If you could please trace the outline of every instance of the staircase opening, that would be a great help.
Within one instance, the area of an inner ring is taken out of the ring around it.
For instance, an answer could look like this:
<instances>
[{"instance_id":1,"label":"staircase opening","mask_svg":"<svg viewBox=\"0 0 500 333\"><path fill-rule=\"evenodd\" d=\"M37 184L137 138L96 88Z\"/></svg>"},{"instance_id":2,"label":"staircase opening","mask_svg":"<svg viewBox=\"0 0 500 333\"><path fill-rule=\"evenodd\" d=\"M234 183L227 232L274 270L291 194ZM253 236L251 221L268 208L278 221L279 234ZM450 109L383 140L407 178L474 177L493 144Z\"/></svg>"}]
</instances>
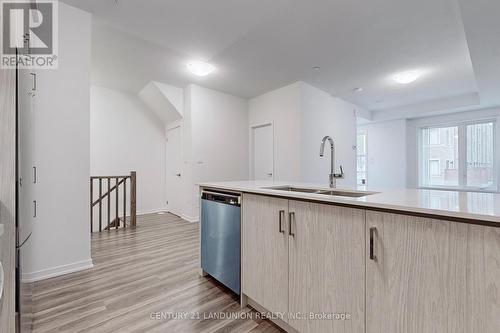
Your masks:
<instances>
[{"instance_id":1,"label":"staircase opening","mask_svg":"<svg viewBox=\"0 0 500 333\"><path fill-rule=\"evenodd\" d=\"M97 232L108 231L115 229L130 227L135 228L137 219L136 204L136 189L137 175L135 171L131 171L130 175L122 176L90 176L90 233Z\"/></svg>"}]
</instances>

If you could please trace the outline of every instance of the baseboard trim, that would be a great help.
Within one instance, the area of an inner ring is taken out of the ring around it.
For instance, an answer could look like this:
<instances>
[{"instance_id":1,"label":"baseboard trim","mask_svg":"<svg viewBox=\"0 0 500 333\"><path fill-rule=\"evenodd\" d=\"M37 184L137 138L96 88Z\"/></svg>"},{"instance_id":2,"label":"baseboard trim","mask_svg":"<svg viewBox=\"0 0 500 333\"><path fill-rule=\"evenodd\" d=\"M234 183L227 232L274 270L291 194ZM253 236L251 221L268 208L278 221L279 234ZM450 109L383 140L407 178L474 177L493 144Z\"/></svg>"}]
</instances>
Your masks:
<instances>
[{"instance_id":1,"label":"baseboard trim","mask_svg":"<svg viewBox=\"0 0 500 333\"><path fill-rule=\"evenodd\" d=\"M30 283L39 281L55 277L84 270L90 269L94 267L92 259L82 261L68 264L46 269L41 270L36 272L28 273L23 273L22 278L23 282Z\"/></svg>"},{"instance_id":2,"label":"baseboard trim","mask_svg":"<svg viewBox=\"0 0 500 333\"><path fill-rule=\"evenodd\" d=\"M161 209L156 209L148 210L137 212L137 215L143 215L159 213L165 213L169 212L168 208L159 208ZM199 222L199 217L195 216L189 216L185 214L181 214L179 215L172 213L172 214L176 215L185 220L189 222L194 223ZM128 214L127 217L129 217Z\"/></svg>"},{"instance_id":3,"label":"baseboard trim","mask_svg":"<svg viewBox=\"0 0 500 333\"><path fill-rule=\"evenodd\" d=\"M139 211L135 214L140 215L152 214L156 213L165 212L167 211L167 208L157 208L159 209L155 209ZM127 215L128 217L130 216L128 215Z\"/></svg>"},{"instance_id":4,"label":"baseboard trim","mask_svg":"<svg viewBox=\"0 0 500 333\"><path fill-rule=\"evenodd\" d=\"M199 218L198 217L194 217L183 214L182 213L180 217L185 220L192 223L196 223L199 222Z\"/></svg>"}]
</instances>

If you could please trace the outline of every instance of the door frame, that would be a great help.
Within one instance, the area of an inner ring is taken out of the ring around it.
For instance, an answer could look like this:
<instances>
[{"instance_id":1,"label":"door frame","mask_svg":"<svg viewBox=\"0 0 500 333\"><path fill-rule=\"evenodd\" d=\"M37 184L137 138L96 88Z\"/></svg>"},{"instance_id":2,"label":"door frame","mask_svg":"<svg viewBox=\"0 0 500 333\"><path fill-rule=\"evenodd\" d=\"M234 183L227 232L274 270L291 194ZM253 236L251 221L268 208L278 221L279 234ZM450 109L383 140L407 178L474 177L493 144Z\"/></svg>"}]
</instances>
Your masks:
<instances>
[{"instance_id":1,"label":"door frame","mask_svg":"<svg viewBox=\"0 0 500 333\"><path fill-rule=\"evenodd\" d=\"M275 122L271 121L264 122L255 124L249 126L249 179L255 180L254 169L254 153L253 155L254 145L253 143L254 139L254 129L270 126L272 133L272 168L272 180L275 180L275 151L276 153L275 145L275 141L276 143L275 136L274 123Z\"/></svg>"},{"instance_id":2,"label":"door frame","mask_svg":"<svg viewBox=\"0 0 500 333\"><path fill-rule=\"evenodd\" d=\"M180 202L177 213L170 211L169 198L169 190L167 172L168 159L167 152L168 146L167 148L168 142L168 132L177 129L179 130L180 155L181 173L183 172L183 137L182 126L183 128L182 120L179 120L167 125L165 128L165 148L164 146L165 161L164 159L165 166L163 174L164 174L165 194L165 202L167 211L175 215L182 216L182 199ZM182 184L183 180L181 175L181 191L182 189ZM182 198L182 195L179 196Z\"/></svg>"}]
</instances>

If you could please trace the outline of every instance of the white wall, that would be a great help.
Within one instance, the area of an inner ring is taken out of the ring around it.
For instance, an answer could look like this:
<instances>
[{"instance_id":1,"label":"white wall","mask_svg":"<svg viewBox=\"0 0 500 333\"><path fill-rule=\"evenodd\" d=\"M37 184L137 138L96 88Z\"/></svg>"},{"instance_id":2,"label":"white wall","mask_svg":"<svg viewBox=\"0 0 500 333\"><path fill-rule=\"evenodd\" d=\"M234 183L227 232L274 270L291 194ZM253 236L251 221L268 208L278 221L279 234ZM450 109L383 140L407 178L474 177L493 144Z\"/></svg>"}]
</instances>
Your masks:
<instances>
[{"instance_id":1,"label":"white wall","mask_svg":"<svg viewBox=\"0 0 500 333\"><path fill-rule=\"evenodd\" d=\"M35 196L38 202L38 216L35 220L31 241L32 259L27 265L24 277L28 280L35 280L71 271L87 268L92 265L91 259L89 221L89 192L90 158L89 150L90 138L90 85L91 15L87 13L59 2L59 70L39 70L38 75L38 91L36 99L36 137L35 150L38 179Z\"/></svg>"},{"instance_id":2,"label":"white wall","mask_svg":"<svg viewBox=\"0 0 500 333\"><path fill-rule=\"evenodd\" d=\"M274 180L281 181L300 181L301 177L301 136L300 123L301 119L300 110L300 81L251 99L249 103L249 125L246 131L252 126L273 122L274 132L274 148L275 153L274 160Z\"/></svg>"},{"instance_id":3,"label":"white wall","mask_svg":"<svg viewBox=\"0 0 500 333\"><path fill-rule=\"evenodd\" d=\"M184 109L184 90L181 88L154 81L154 83L172 105L178 113L179 112L182 116Z\"/></svg>"},{"instance_id":4,"label":"white wall","mask_svg":"<svg viewBox=\"0 0 500 333\"><path fill-rule=\"evenodd\" d=\"M368 188L406 188L406 159L407 155L406 136L406 119L382 122L359 126L358 129L367 132L367 154L368 158L367 171L367 184Z\"/></svg>"},{"instance_id":5,"label":"white wall","mask_svg":"<svg viewBox=\"0 0 500 333\"><path fill-rule=\"evenodd\" d=\"M248 177L248 107L247 100L213 90L200 87L192 84L191 93L192 154L194 165L193 179L195 182L240 180Z\"/></svg>"},{"instance_id":6,"label":"white wall","mask_svg":"<svg viewBox=\"0 0 500 333\"><path fill-rule=\"evenodd\" d=\"M331 95L308 84L300 82L301 122L301 181L329 185L330 161L329 145L323 158L319 157L320 142L325 135L331 136L335 145L335 157L336 173L340 172L339 166L342 164L346 179L337 179L337 187L350 187L356 185L356 153L353 148L356 144L356 110L360 110L361 108Z\"/></svg>"},{"instance_id":7,"label":"white wall","mask_svg":"<svg viewBox=\"0 0 500 333\"><path fill-rule=\"evenodd\" d=\"M195 85L190 85L185 92L186 97L183 124L183 152L184 168L183 187L185 196L183 217L189 220L197 220L199 213L199 195L197 183L211 181L220 181L243 180L248 179L249 155L248 130L248 101L244 99Z\"/></svg>"},{"instance_id":8,"label":"white wall","mask_svg":"<svg viewBox=\"0 0 500 333\"><path fill-rule=\"evenodd\" d=\"M182 217L190 221L198 221L198 214L196 208L196 202L200 199L193 196L197 188L193 180L193 152L193 139L191 134L192 128L191 106L193 85L189 85L184 91L184 109L183 118L181 122L182 126L182 135L181 139L182 143L182 160L183 162L181 172L182 176L181 180L182 184L181 196L182 200L181 208L182 212Z\"/></svg>"},{"instance_id":9,"label":"white wall","mask_svg":"<svg viewBox=\"0 0 500 333\"><path fill-rule=\"evenodd\" d=\"M286 181L303 181L327 185L329 181L330 165L330 157L328 152L324 158L319 158L319 149L322 138L326 135L331 135L335 142L337 173L339 165L343 165L346 178L337 181L338 186L353 186L356 182L356 156L353 148L356 138L356 123L355 110L365 111L358 107L335 97L304 82L297 82L292 84L251 99L249 106L249 125L257 125L272 121L274 126L275 152L275 180Z\"/></svg>"},{"instance_id":10,"label":"white wall","mask_svg":"<svg viewBox=\"0 0 500 333\"><path fill-rule=\"evenodd\" d=\"M91 174L97 176L128 175L133 170L137 171L137 213L144 213L164 210L166 205L165 198L165 133L163 123L136 95L96 86L91 87Z\"/></svg>"},{"instance_id":11,"label":"white wall","mask_svg":"<svg viewBox=\"0 0 500 333\"><path fill-rule=\"evenodd\" d=\"M155 113L157 117L161 119L166 124L182 119L183 107L183 89L153 81L150 81L138 94L139 98Z\"/></svg>"}]
</instances>

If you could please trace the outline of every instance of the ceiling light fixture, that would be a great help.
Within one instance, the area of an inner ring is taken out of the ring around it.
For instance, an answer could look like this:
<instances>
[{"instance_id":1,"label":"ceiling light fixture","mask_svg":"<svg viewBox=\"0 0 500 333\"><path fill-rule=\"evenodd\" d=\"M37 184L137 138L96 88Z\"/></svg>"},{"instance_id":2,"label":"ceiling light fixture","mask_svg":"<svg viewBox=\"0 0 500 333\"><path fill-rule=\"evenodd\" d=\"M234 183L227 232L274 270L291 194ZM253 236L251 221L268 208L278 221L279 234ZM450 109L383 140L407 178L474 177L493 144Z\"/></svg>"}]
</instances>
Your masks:
<instances>
[{"instance_id":1,"label":"ceiling light fixture","mask_svg":"<svg viewBox=\"0 0 500 333\"><path fill-rule=\"evenodd\" d=\"M314 70L317 71L321 70L320 69L320 67L319 66L315 66L311 68Z\"/></svg>"},{"instance_id":2,"label":"ceiling light fixture","mask_svg":"<svg viewBox=\"0 0 500 333\"><path fill-rule=\"evenodd\" d=\"M187 64L187 67L189 71L193 74L197 76L203 77L208 75L214 71L215 67L212 65L208 63L199 61L195 61Z\"/></svg>"},{"instance_id":3,"label":"ceiling light fixture","mask_svg":"<svg viewBox=\"0 0 500 333\"><path fill-rule=\"evenodd\" d=\"M398 83L401 84L408 84L413 82L417 80L422 75L421 71L417 70L408 70L410 71L406 71L398 73L393 76L393 80Z\"/></svg>"},{"instance_id":4,"label":"ceiling light fixture","mask_svg":"<svg viewBox=\"0 0 500 333\"><path fill-rule=\"evenodd\" d=\"M361 87L356 87L358 88L354 88L353 91L357 93L363 92L364 89Z\"/></svg>"}]
</instances>

